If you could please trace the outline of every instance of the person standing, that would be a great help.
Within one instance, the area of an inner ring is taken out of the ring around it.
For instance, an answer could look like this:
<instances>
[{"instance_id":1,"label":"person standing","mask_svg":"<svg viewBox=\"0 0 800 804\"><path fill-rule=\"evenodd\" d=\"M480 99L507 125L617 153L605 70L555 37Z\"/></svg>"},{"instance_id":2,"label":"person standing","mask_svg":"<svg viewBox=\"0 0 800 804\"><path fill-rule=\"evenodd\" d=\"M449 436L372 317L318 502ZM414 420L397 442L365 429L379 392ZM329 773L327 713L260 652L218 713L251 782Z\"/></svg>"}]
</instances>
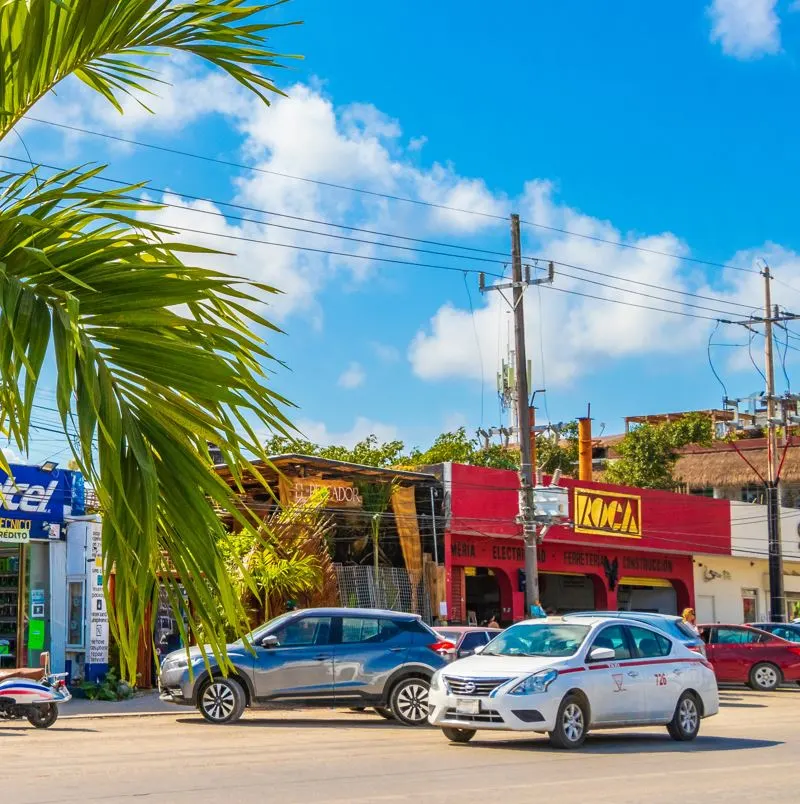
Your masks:
<instances>
[{"instance_id":1,"label":"person standing","mask_svg":"<svg viewBox=\"0 0 800 804\"><path fill-rule=\"evenodd\" d=\"M696 621L696 615L694 609L690 607L688 607L683 610L682 617L683 621L695 634L699 635L700 633Z\"/></svg>"},{"instance_id":2,"label":"person standing","mask_svg":"<svg viewBox=\"0 0 800 804\"><path fill-rule=\"evenodd\" d=\"M487 628L497 629L501 628L498 622L495 614L493 614L489 620L487 624Z\"/></svg>"}]
</instances>

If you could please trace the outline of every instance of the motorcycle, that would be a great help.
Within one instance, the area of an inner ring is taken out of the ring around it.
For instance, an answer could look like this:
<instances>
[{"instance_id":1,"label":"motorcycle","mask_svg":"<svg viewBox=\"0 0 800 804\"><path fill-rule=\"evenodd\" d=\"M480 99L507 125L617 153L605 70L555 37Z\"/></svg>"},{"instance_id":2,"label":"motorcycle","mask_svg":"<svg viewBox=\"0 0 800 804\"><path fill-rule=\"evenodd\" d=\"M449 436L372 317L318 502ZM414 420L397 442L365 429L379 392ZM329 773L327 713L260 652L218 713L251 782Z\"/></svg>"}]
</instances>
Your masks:
<instances>
[{"instance_id":1,"label":"motorcycle","mask_svg":"<svg viewBox=\"0 0 800 804\"><path fill-rule=\"evenodd\" d=\"M40 728L48 728L54 724L58 717L58 705L69 701L72 697L66 685L67 673L53 674L49 672L49 654L42 654L41 668L18 668L0 669L0 720L14 720L26 718L33 727Z\"/></svg>"}]
</instances>

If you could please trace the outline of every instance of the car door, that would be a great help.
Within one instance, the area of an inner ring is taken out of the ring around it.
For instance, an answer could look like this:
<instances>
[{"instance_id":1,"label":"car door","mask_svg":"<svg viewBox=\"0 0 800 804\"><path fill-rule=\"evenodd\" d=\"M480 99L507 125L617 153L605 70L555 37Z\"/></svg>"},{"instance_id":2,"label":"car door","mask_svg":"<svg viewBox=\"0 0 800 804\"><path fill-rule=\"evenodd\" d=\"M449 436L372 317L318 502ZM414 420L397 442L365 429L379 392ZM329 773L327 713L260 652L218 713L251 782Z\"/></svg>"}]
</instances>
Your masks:
<instances>
[{"instance_id":1,"label":"car door","mask_svg":"<svg viewBox=\"0 0 800 804\"><path fill-rule=\"evenodd\" d=\"M713 648L710 656L718 681L742 682L746 681L752 657L752 652L749 647L754 641L754 637L757 633L747 629L733 626L719 626L712 629L709 644Z\"/></svg>"},{"instance_id":2,"label":"car door","mask_svg":"<svg viewBox=\"0 0 800 804\"><path fill-rule=\"evenodd\" d=\"M608 625L598 632L587 649L586 658L588 671L586 682L593 723L600 724L609 724L645 720L644 689L642 673L637 668L630 665L633 656L631 640L627 628L622 625ZM615 658L611 661L592 662L589 658L595 647L609 648L615 650Z\"/></svg>"},{"instance_id":3,"label":"car door","mask_svg":"<svg viewBox=\"0 0 800 804\"><path fill-rule=\"evenodd\" d=\"M630 626L628 630L634 645L634 656L638 660L636 669L640 672L640 682L643 688L643 697L647 720L659 722L671 719L684 686L683 677L687 669L680 661L670 663L668 659L673 650L673 642L664 635L643 627Z\"/></svg>"},{"instance_id":4,"label":"car door","mask_svg":"<svg viewBox=\"0 0 800 804\"><path fill-rule=\"evenodd\" d=\"M302 614L283 623L269 634L277 639L277 643L272 647L257 646L254 667L255 697L261 700L280 699L306 699L333 704L333 667L334 633L332 617L309 614Z\"/></svg>"},{"instance_id":5,"label":"car door","mask_svg":"<svg viewBox=\"0 0 800 804\"><path fill-rule=\"evenodd\" d=\"M405 662L410 644L409 634L396 622L389 618L356 616L338 618L341 639L334 649L334 694L338 705L349 702L381 700L387 680L392 673Z\"/></svg>"}]
</instances>

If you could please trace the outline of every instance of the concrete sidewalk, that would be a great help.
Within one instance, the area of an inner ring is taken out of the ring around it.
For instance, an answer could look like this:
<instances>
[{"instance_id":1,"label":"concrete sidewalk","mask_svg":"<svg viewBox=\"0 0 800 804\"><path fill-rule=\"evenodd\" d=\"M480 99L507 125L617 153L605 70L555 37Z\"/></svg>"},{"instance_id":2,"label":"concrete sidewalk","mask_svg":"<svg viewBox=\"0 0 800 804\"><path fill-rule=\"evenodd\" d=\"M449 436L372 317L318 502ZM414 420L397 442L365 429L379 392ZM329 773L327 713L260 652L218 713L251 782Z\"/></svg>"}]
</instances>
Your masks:
<instances>
[{"instance_id":1,"label":"concrete sidewalk","mask_svg":"<svg viewBox=\"0 0 800 804\"><path fill-rule=\"evenodd\" d=\"M75 698L59 707L61 717L111 717L179 714L184 708L160 701L157 691L151 690L138 692L130 699L119 701L105 701L82 699Z\"/></svg>"}]
</instances>

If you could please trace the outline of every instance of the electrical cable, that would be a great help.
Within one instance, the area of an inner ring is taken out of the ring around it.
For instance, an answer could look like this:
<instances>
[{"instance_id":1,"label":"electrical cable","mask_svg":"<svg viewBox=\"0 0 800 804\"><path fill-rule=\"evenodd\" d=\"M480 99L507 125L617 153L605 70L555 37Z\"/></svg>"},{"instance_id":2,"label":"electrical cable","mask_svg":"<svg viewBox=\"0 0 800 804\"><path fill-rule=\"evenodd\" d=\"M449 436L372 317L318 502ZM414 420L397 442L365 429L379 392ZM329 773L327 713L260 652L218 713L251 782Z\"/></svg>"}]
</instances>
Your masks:
<instances>
[{"instance_id":1,"label":"electrical cable","mask_svg":"<svg viewBox=\"0 0 800 804\"><path fill-rule=\"evenodd\" d=\"M710 368L714 376L722 388L723 392L723 399L728 399L728 393L725 384L717 372L713 364L712 356L711 352L712 340L720 325L720 321L716 321L713 329L709 335L707 347L707 355Z\"/></svg>"},{"instance_id":2,"label":"electrical cable","mask_svg":"<svg viewBox=\"0 0 800 804\"><path fill-rule=\"evenodd\" d=\"M141 189L159 193L262 214L288 218L317 225L327 226L449 248L507 256L502 252L413 237L314 219L246 206L211 198L146 185ZM450 253L352 237L227 214L219 211L207 210L161 200L157 204L164 207L178 209L192 213L212 216L232 221L245 222L318 236L376 246L458 259L467 259L468 255ZM613 278L629 283L690 297L713 301L722 304L752 309L749 305L683 290L639 281L606 272L540 257L525 257L524 259L537 263L541 261L599 276ZM736 314L731 310L722 310L661 297L576 276L563 271L558 273L582 281L674 304L681 304L699 309L730 315ZM501 265L506 265L505 261L473 256L469 256L469 260ZM98 175L95 180L110 182L122 186L130 186L131 183ZM141 197L122 194L121 199L147 204ZM39 166L57 172L65 169L43 164ZM17 157L2 156L13 161L25 162ZM226 236L203 230L208 236ZM486 272L488 276L499 277L496 273Z\"/></svg>"},{"instance_id":3,"label":"electrical cable","mask_svg":"<svg viewBox=\"0 0 800 804\"><path fill-rule=\"evenodd\" d=\"M193 153L181 150L130 139L106 133L30 116L25 116L26 121L47 125L141 147L221 165L289 179L390 200L486 218L505 222L508 218L496 214L473 210L469 210L395 195L292 175L281 172ZM739 266L700 259L644 247L546 225L530 221L520 220L524 225L609 245L672 258L698 264L750 273L759 272Z\"/></svg>"},{"instance_id":4,"label":"electrical cable","mask_svg":"<svg viewBox=\"0 0 800 804\"><path fill-rule=\"evenodd\" d=\"M749 333L748 346L748 354L752 364L766 384L766 376L760 367L759 367L754 359L752 352L752 343L756 330L750 325L745 325ZM750 320L752 323L753 317L751 314Z\"/></svg>"}]
</instances>

